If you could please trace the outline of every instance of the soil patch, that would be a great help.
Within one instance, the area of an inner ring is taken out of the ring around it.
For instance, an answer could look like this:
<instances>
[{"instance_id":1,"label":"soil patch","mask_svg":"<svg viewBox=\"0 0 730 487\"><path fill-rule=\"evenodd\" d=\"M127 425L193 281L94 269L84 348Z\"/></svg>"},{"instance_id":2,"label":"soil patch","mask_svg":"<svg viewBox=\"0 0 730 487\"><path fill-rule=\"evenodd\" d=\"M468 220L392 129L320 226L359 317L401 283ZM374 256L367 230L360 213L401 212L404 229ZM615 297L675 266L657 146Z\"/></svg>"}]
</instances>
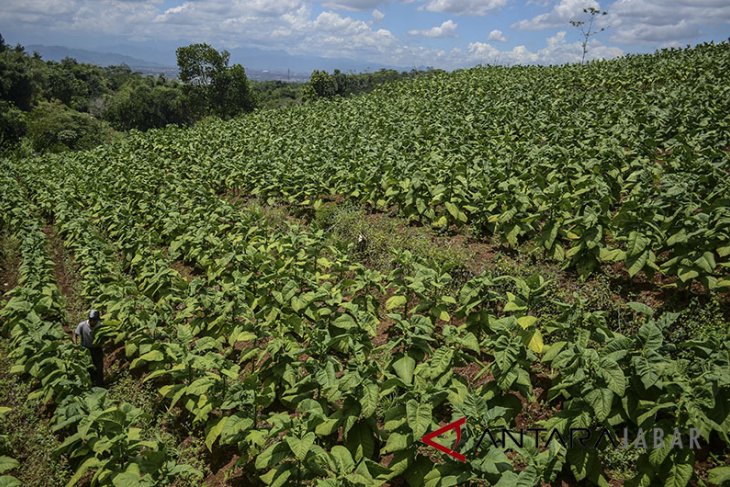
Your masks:
<instances>
[{"instance_id":1,"label":"soil patch","mask_svg":"<svg viewBox=\"0 0 730 487\"><path fill-rule=\"evenodd\" d=\"M65 299L65 307L66 319L64 325L64 332L71 333L71 324L85 316L87 306L77 291L78 287L78 277L75 271L72 257L67 254L61 238L52 224L47 224L43 230L47 237L49 245L49 253L54 265L54 276L56 283Z\"/></svg>"},{"instance_id":2,"label":"soil patch","mask_svg":"<svg viewBox=\"0 0 730 487\"><path fill-rule=\"evenodd\" d=\"M18 277L18 271L20 264L20 256L18 246L18 242L14 239L7 235L0 236L0 302L4 301L5 295L17 285Z\"/></svg>"}]
</instances>

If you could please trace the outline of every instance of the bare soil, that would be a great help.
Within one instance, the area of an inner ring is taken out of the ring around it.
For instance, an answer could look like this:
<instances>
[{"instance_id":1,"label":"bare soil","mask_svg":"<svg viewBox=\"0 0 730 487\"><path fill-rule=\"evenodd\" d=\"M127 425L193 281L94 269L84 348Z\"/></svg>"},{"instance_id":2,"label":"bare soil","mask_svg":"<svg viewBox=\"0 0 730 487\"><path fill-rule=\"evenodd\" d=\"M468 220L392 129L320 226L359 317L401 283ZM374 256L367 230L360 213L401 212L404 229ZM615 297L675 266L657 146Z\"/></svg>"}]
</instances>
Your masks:
<instances>
[{"instance_id":1,"label":"bare soil","mask_svg":"<svg viewBox=\"0 0 730 487\"><path fill-rule=\"evenodd\" d=\"M45 226L43 230L47 237L49 246L49 253L54 265L54 277L57 285L65 300L65 307L66 319L64 325L64 331L71 334L73 324L84 317L87 311L87 305L77 291L80 284L78 275L76 272L73 257L67 253L63 245L63 241L53 225L49 223Z\"/></svg>"},{"instance_id":2,"label":"bare soil","mask_svg":"<svg viewBox=\"0 0 730 487\"><path fill-rule=\"evenodd\" d=\"M20 257L17 242L6 235L0 236L0 302L4 301L5 295L17 285L18 277L18 271L20 264Z\"/></svg>"}]
</instances>

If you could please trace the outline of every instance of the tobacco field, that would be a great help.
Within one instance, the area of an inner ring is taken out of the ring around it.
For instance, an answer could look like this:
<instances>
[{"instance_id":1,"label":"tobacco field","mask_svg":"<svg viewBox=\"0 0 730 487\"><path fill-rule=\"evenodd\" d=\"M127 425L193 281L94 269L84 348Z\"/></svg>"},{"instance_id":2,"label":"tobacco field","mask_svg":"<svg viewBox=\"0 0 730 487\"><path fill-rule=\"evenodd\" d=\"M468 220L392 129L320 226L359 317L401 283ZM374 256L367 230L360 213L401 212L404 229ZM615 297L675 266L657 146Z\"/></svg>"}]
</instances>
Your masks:
<instances>
[{"instance_id":1,"label":"tobacco field","mask_svg":"<svg viewBox=\"0 0 730 487\"><path fill-rule=\"evenodd\" d=\"M389 84L363 96L253 113L232 121L204 121L193 127L134 132L121 142L82 152L0 161L0 218L4 272L14 264L14 282L1 298L0 418L0 486L33 485L19 429L25 402L46 426L51 457L64 466L45 485L261 485L274 486L629 485L642 486L729 485L730 467L730 44L722 43L560 67L480 67ZM485 428L539 428L568 433L571 428L666 432L659 444L623 449L537 443L527 435L522 447L502 448L477 442ZM109 370L107 388L91 387L88 352L70 342L70 332L92 306L103 314L99 334ZM462 463L420 442L424 435L464 416L467 420L457 449L467 457ZM376 235L400 232L423 234L438 252L408 245L379 247ZM395 221L395 232L355 231L337 220L348 211L364 221ZM699 430L700 449L671 446L673 431ZM467 256L443 258L452 242ZM23 385L23 398L6 389Z\"/></svg>"}]
</instances>

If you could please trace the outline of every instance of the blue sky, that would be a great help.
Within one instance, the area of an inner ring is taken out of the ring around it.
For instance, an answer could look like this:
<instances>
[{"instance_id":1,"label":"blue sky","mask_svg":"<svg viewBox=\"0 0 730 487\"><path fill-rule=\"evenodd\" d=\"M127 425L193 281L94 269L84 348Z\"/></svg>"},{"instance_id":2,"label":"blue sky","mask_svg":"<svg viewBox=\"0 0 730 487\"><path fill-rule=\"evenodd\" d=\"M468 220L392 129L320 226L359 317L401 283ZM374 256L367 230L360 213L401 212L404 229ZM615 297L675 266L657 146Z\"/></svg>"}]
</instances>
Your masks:
<instances>
[{"instance_id":1,"label":"blue sky","mask_svg":"<svg viewBox=\"0 0 730 487\"><path fill-rule=\"evenodd\" d=\"M574 62L580 60L581 51L578 33L568 22L580 18L584 7L598 7L610 13L600 20L607 30L592 38L588 58L608 58L626 53L649 52L662 47L688 45L710 40L721 41L730 38L730 0L488 0L275 0L4 0L0 15L0 32L8 41L26 44L53 44L92 49L107 48L116 44L133 44L139 48L141 58L145 51L195 41L206 41L220 48L253 47L284 50L290 53L354 59L369 62L406 67L427 65L450 69L482 63L519 64Z\"/></svg>"}]
</instances>

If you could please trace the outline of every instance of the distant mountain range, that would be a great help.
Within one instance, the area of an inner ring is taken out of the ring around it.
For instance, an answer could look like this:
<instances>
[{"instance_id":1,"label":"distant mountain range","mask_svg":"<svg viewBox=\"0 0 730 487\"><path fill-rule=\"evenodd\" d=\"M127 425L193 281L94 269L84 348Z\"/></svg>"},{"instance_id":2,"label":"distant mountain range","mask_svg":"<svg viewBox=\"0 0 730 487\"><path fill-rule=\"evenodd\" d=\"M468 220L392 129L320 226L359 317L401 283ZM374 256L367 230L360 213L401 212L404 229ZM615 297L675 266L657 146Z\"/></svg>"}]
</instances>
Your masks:
<instances>
[{"instance_id":1,"label":"distant mountain range","mask_svg":"<svg viewBox=\"0 0 730 487\"><path fill-rule=\"evenodd\" d=\"M344 72L359 72L376 70L391 67L376 63L369 63L356 60L341 58L329 58L310 55L293 55L281 50L267 50L251 47L230 49L232 63L239 63L248 68L263 70L289 70L293 72L310 74L315 69L331 71L338 69Z\"/></svg>"},{"instance_id":2,"label":"distant mountain range","mask_svg":"<svg viewBox=\"0 0 730 487\"><path fill-rule=\"evenodd\" d=\"M37 52L46 60L60 61L64 58L69 57L73 58L82 63L95 64L101 66L108 66L125 64L131 67L165 67L161 64L134 57L116 53L108 52L100 52L61 46L29 45L25 47L27 52Z\"/></svg>"},{"instance_id":3,"label":"distant mountain range","mask_svg":"<svg viewBox=\"0 0 730 487\"><path fill-rule=\"evenodd\" d=\"M332 71L337 68L344 72L356 72L375 71L380 69L394 67L342 58L330 58L308 55L293 55L281 50L267 50L253 47L230 49L232 63L240 63L245 67L251 78L260 80L275 79L299 81L308 79L314 69ZM91 50L61 46L29 45L25 47L28 52L38 52L43 59L57 61L69 56L80 62L105 66L126 64L133 69L148 74L163 73L167 76L173 77L177 75L175 48L171 46L156 49L144 48L134 45L120 45Z\"/></svg>"}]
</instances>

